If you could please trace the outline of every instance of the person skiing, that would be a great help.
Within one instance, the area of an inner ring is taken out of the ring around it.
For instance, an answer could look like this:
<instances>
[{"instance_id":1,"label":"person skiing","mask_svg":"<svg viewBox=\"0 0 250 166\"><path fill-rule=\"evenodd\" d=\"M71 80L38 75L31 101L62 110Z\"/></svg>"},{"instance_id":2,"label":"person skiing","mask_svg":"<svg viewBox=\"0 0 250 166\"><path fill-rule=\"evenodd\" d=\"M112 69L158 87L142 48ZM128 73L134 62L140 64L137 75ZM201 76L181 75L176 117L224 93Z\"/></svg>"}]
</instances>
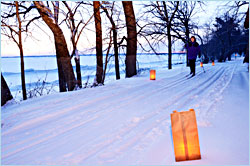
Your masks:
<instances>
[{"instance_id":1,"label":"person skiing","mask_svg":"<svg viewBox=\"0 0 250 166\"><path fill-rule=\"evenodd\" d=\"M190 74L192 74L192 77L195 76L195 64L197 57L198 54L200 59L201 55L201 53L199 44L196 41L196 39L193 35L190 39L190 41L186 44L185 45L186 50L187 48L187 53L190 69Z\"/></svg>"}]
</instances>

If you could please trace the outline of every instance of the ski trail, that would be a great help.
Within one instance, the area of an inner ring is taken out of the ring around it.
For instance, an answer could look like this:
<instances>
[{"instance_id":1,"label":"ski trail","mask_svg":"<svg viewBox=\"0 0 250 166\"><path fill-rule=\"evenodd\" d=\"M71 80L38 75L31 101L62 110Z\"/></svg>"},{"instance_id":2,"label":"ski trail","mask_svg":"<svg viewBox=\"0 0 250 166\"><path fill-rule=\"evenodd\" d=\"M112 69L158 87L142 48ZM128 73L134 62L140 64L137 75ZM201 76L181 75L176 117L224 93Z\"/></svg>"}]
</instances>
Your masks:
<instances>
[{"instance_id":1,"label":"ski trail","mask_svg":"<svg viewBox=\"0 0 250 166\"><path fill-rule=\"evenodd\" d=\"M21 151L25 149L30 148L30 147L38 144L47 140L52 139L50 138L55 137L65 132L72 130L72 129L82 125L82 124L86 124L84 123L78 123L77 125L72 127L72 126L67 130L66 130L62 132L60 132L55 135L49 136L45 139L43 140L39 140L39 142L36 142L32 144L28 144L30 145L21 149L18 150ZM39 118L41 119L45 118L45 119L49 117L53 117L55 116L54 114L50 115L52 114L48 115L47 117ZM67 110L71 111L72 109L73 111L74 107L72 108L71 106L71 109L66 108L68 109ZM36 122L39 120L35 119L31 122ZM95 120L95 119L96 118L92 119L89 121ZM28 122L28 125L30 125L30 122ZM38 138L42 136L40 134ZM137 98L137 100L140 99L142 98ZM62 117L58 117L59 119ZM17 153L15 152L17 151L13 152L13 153ZM177 100L179 99L174 99ZM9 133L4 133L7 134ZM31 140L26 140L29 141ZM189 93L188 91L187 93ZM11 155L10 153L9 155Z\"/></svg>"},{"instance_id":2,"label":"ski trail","mask_svg":"<svg viewBox=\"0 0 250 166\"><path fill-rule=\"evenodd\" d=\"M97 152L103 150L101 149L105 149L109 146L107 145L111 145L111 141L113 145L114 144L114 140L110 141L108 141L106 145L105 143L104 145L98 148L100 149L95 151L93 150L92 149L92 153L89 154L88 152L89 156L87 157L85 158L87 159L95 154L97 154ZM147 116L144 116L143 122L146 123L144 122L150 118L152 118L153 118L152 114L148 116L149 118L145 118ZM129 131L133 131L136 126L133 128L134 129ZM127 134L130 132L125 133ZM164 116L163 120L165 118ZM156 115L158 114L153 114ZM119 136L120 138L120 135Z\"/></svg>"},{"instance_id":3,"label":"ski trail","mask_svg":"<svg viewBox=\"0 0 250 166\"><path fill-rule=\"evenodd\" d=\"M139 78L132 84L129 80L125 80L124 85L114 84L114 92L110 93L110 85L102 87L101 91L97 88L91 89L87 91L78 91L69 95L65 95L66 99L62 97L52 101L52 98L46 102L42 102L38 106L39 99L33 101L34 107L24 110L29 107L24 104L17 105L18 113L11 115L2 120L7 124L13 122L12 118L18 118L27 116L25 120L11 124L14 126L4 128L2 135L2 162L5 164L13 164L13 160L18 164L25 164L29 158L35 158L29 162L33 164L120 164L131 158L131 163L139 164L145 156L154 142L160 139L164 136L169 136L170 122L170 113L174 110L182 111L190 108L194 108L197 114L198 126L208 126L212 116L216 114L215 106L221 100L221 96L230 83L237 68L240 64L239 60L230 65L219 65L215 67L206 68L206 74L201 70L197 71L196 76L191 79L187 79L182 72L172 77L162 77L155 81L149 81L148 78ZM72 103L70 99L77 94L79 98L77 101ZM248 77L241 75L242 82L248 82ZM90 93L99 94L93 100ZM164 147L171 151L172 147ZM37 115L35 111L40 108ZM164 158L158 158L163 162ZM53 158L48 157L52 154ZM40 106L44 106L42 110Z\"/></svg>"},{"instance_id":4,"label":"ski trail","mask_svg":"<svg viewBox=\"0 0 250 166\"><path fill-rule=\"evenodd\" d=\"M140 131L139 133L141 134L133 135L132 140L132 141L129 139L124 141L121 145L125 144L127 146L122 146L122 148L121 149L127 148L131 148L131 146L135 146L136 145L135 142L136 142L140 139L142 138L148 133L154 129L160 124L156 123L149 123L154 125L150 126L145 132L142 132L143 128L138 131ZM142 123L147 123L145 122L151 119L160 114L158 113L165 110L164 107L170 106L168 104L161 109L161 111L158 110L158 112L153 114L148 115L144 115L142 121L135 126L134 127L132 131L139 127ZM113 153L109 153L109 158L113 158L120 155L116 154L121 152L122 151L116 149L114 154L112 156L111 154ZM168 114L167 116L160 116L160 120L159 118L158 121L162 121L170 118ZM101 153L103 149L107 149L108 148L106 144L105 147L106 148L99 148L99 150L95 150L97 151L93 154ZM117 143L112 141L112 144L109 145L111 146ZM216 80L217 78L222 75L220 75L215 78ZM221 74L225 73L224 72L223 70ZM112 152L112 150L108 151L111 152ZM179 98L175 100L175 101L179 99ZM171 102L174 103L174 101ZM90 155L93 156L93 155L94 154ZM214 81L213 79L212 81ZM137 141L135 141L136 139Z\"/></svg>"},{"instance_id":5,"label":"ski trail","mask_svg":"<svg viewBox=\"0 0 250 166\"><path fill-rule=\"evenodd\" d=\"M6 132L3 131L2 135L5 135L10 133L16 130L20 130L22 128L25 130L27 126L33 126L33 128L36 128L36 125L40 125L42 123L49 123L53 118L57 117L57 119L59 119L68 116L75 116L74 112L71 111L75 110L79 107L83 107L85 106L92 105L92 107L95 107L94 103L101 101L105 102L105 101L112 105L118 102L117 100L110 100L113 96L113 98L119 95L120 93L125 94L123 98L124 101L130 101L130 99L135 98L135 100L139 100L145 96L151 96L148 94L157 94L157 92L171 88L175 87L186 82L185 78L180 78L180 80L174 81L166 84L169 86L164 86L163 88L157 89L157 87L155 91L148 91L148 93L141 93L144 91L145 85L143 85L143 88L139 88L138 90L132 89L129 93L125 93L124 91L111 96L107 96L99 98L96 100L85 102L81 104L74 106L69 105L65 107L65 106L59 103L55 105L53 104L54 105L45 106L44 110L56 107L63 108L59 111L48 114L42 115L36 118L32 117L32 119L26 122L25 122L18 126L18 125L10 129ZM85 112L86 113L93 112L90 107L87 108L90 110ZM150 86L150 83L146 84ZM7 119L9 119L14 117L10 117Z\"/></svg>"}]
</instances>

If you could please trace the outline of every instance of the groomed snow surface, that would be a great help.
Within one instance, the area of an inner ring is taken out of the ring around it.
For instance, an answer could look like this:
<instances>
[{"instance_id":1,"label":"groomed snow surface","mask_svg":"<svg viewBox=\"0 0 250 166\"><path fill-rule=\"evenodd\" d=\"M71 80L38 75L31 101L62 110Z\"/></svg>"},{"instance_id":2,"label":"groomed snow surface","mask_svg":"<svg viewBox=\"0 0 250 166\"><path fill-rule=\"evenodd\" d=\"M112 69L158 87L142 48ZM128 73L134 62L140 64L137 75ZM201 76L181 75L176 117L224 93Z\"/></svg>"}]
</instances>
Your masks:
<instances>
[{"instance_id":1,"label":"groomed snow surface","mask_svg":"<svg viewBox=\"0 0 250 166\"><path fill-rule=\"evenodd\" d=\"M28 100L20 103L9 102L6 106L2 107L2 152L2 164L19 164L24 165L33 164L48 165L52 164L63 165L164 165L249 165L249 74L246 68L242 63L243 59L238 59L230 62L204 65L205 73L197 64L195 77L188 79L184 76L189 73L189 69L183 65L174 66L172 70L165 68L156 71L156 81L150 81L148 72L136 77L111 82L101 87L91 88L65 93L58 93ZM194 108L197 116L200 145L202 159L198 160L179 162L175 162L174 152L171 131L170 113L174 110L182 111Z\"/></svg>"}]
</instances>

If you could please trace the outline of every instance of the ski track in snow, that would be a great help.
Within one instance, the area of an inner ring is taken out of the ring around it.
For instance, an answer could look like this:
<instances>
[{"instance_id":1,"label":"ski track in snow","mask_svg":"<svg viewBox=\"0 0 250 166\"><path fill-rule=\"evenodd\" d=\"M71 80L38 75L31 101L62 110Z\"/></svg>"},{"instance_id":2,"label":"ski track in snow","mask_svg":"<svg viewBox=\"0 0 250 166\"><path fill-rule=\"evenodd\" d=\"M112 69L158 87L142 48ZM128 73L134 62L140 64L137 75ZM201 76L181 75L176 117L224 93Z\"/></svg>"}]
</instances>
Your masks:
<instances>
[{"instance_id":1,"label":"ski track in snow","mask_svg":"<svg viewBox=\"0 0 250 166\"><path fill-rule=\"evenodd\" d=\"M170 134L170 113L174 110L183 111L191 108L195 109L199 127L207 127L212 125L210 121L217 113L215 107L218 102L221 101L223 91L227 88L231 81L236 69L242 62L238 60L227 64L218 64L215 66L206 66L206 73L197 66L197 73L195 77L188 79L185 77L185 73L189 72L188 69L170 77L165 76L163 71L157 74L157 81L149 81L147 77L140 77L118 81L105 86L68 93L46 96L28 101L19 104L3 107L3 111L7 113L1 118L4 125L2 129L2 164L9 164L101 164L140 164L148 153L153 142ZM164 164L166 158L160 158L158 162ZM172 147L164 147L165 148L173 153ZM173 164L175 159L171 159L169 164ZM242 76L244 82L249 80ZM8 109L12 111L7 115ZM167 144L171 146L171 142Z\"/></svg>"}]
</instances>

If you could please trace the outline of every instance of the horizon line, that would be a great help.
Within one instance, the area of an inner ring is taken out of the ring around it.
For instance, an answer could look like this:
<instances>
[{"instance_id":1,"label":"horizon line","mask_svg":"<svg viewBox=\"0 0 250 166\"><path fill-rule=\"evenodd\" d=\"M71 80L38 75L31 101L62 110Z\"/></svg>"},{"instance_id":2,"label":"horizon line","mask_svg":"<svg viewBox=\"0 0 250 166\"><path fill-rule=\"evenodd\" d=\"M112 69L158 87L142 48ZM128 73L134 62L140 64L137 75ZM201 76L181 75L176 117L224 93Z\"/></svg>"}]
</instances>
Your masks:
<instances>
[{"instance_id":1,"label":"horizon line","mask_svg":"<svg viewBox=\"0 0 250 166\"><path fill-rule=\"evenodd\" d=\"M56 54L42 54L40 55L24 55L24 57L56 57ZM1 55L1 58L15 58L20 57L19 55ZM164 52L154 53L155 52L146 53L140 52L142 53L136 53L139 54L156 54L154 55L160 54L158 55L168 54L168 52ZM172 54L183 54L187 52L184 51L176 51L172 52ZM86 54L81 54L78 56L91 56L89 55L93 56L97 54L89 53L88 53ZM121 53L118 55L126 55L126 53ZM110 55L114 55L113 52L112 54L108 54ZM103 56L106 56L104 53Z\"/></svg>"}]
</instances>

